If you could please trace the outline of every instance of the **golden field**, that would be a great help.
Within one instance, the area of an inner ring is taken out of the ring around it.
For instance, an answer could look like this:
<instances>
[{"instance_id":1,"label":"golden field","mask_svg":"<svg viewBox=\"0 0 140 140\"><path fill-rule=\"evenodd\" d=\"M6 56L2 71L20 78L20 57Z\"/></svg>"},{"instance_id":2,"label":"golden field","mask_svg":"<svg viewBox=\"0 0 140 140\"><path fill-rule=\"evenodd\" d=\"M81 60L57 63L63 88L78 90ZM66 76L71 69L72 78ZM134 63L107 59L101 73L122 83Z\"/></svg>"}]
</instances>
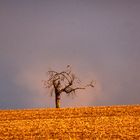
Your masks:
<instances>
[{"instance_id":1,"label":"golden field","mask_svg":"<svg viewBox=\"0 0 140 140\"><path fill-rule=\"evenodd\" d=\"M140 140L140 105L133 105L131 106L117 106L95 107L89 107L73 108L51 109L43 109L21 110L0 110L0 140Z\"/></svg>"}]
</instances>

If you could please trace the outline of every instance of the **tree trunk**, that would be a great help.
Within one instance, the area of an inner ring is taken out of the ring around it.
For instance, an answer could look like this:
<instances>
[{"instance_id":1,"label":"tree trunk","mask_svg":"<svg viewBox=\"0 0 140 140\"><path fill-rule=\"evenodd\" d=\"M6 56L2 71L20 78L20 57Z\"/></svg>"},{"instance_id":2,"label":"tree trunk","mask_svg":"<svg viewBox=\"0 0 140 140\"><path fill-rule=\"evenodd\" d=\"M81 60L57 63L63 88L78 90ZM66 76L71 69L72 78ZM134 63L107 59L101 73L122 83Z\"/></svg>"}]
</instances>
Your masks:
<instances>
[{"instance_id":1,"label":"tree trunk","mask_svg":"<svg viewBox=\"0 0 140 140\"><path fill-rule=\"evenodd\" d=\"M60 108L60 93L55 93L55 100L56 108Z\"/></svg>"}]
</instances>

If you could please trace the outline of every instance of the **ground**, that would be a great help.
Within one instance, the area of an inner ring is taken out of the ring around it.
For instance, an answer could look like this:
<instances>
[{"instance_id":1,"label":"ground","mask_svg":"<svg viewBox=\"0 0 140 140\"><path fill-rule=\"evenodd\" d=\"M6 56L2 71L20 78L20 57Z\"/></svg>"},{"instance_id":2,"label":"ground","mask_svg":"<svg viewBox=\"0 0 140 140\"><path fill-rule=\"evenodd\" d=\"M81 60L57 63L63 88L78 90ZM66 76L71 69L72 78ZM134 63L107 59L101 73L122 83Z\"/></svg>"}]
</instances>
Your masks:
<instances>
[{"instance_id":1,"label":"ground","mask_svg":"<svg viewBox=\"0 0 140 140\"><path fill-rule=\"evenodd\" d=\"M106 140L140 140L140 105L129 105L127 106L115 106L93 107L72 108L52 109L41 109L19 110L0 110L0 140L39 140L83 140Z\"/></svg>"}]
</instances>

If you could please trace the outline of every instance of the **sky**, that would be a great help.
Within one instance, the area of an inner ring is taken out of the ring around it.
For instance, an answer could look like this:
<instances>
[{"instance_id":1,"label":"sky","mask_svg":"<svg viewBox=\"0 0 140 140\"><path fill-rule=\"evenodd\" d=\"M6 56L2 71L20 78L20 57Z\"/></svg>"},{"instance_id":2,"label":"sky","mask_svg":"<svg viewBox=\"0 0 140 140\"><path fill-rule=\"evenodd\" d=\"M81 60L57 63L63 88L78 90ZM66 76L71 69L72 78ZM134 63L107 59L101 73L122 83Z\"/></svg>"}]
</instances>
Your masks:
<instances>
[{"instance_id":1,"label":"sky","mask_svg":"<svg viewBox=\"0 0 140 140\"><path fill-rule=\"evenodd\" d=\"M140 0L79 0L11 0L0 0L0 109L14 109L37 108L55 108L54 97L50 97L48 90L42 87L41 80L46 80L47 78L46 72L51 68L53 70L60 71L65 70L67 65L72 65L72 70L85 84L91 80L96 80L95 88L90 88L86 90L77 92L76 96L67 96L64 94L61 95L61 107L101 106L116 105L123 105L140 104L140 30Z\"/></svg>"}]
</instances>

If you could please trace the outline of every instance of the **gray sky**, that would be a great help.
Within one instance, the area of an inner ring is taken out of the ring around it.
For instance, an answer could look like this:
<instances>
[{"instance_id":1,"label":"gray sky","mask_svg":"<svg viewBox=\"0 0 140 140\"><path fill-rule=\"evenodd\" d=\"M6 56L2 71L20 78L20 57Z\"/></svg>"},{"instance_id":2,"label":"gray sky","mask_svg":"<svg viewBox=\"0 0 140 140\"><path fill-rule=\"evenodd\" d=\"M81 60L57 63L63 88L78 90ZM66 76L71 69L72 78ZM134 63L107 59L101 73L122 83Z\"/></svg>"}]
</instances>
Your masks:
<instances>
[{"instance_id":1,"label":"gray sky","mask_svg":"<svg viewBox=\"0 0 140 140\"><path fill-rule=\"evenodd\" d=\"M140 39L140 0L79 0L27 0L1 0L0 3L0 109L34 108L54 107L54 97L50 97L46 89L41 88L41 80L47 78L45 73L50 68L59 71L65 69L66 65L68 64L72 65L73 70L81 80L87 82L92 79L97 81L96 87L93 89L88 89L85 91L79 91L74 98L62 95L61 102L61 107L78 106L116 105L129 104L136 104L140 103Z\"/></svg>"}]
</instances>

